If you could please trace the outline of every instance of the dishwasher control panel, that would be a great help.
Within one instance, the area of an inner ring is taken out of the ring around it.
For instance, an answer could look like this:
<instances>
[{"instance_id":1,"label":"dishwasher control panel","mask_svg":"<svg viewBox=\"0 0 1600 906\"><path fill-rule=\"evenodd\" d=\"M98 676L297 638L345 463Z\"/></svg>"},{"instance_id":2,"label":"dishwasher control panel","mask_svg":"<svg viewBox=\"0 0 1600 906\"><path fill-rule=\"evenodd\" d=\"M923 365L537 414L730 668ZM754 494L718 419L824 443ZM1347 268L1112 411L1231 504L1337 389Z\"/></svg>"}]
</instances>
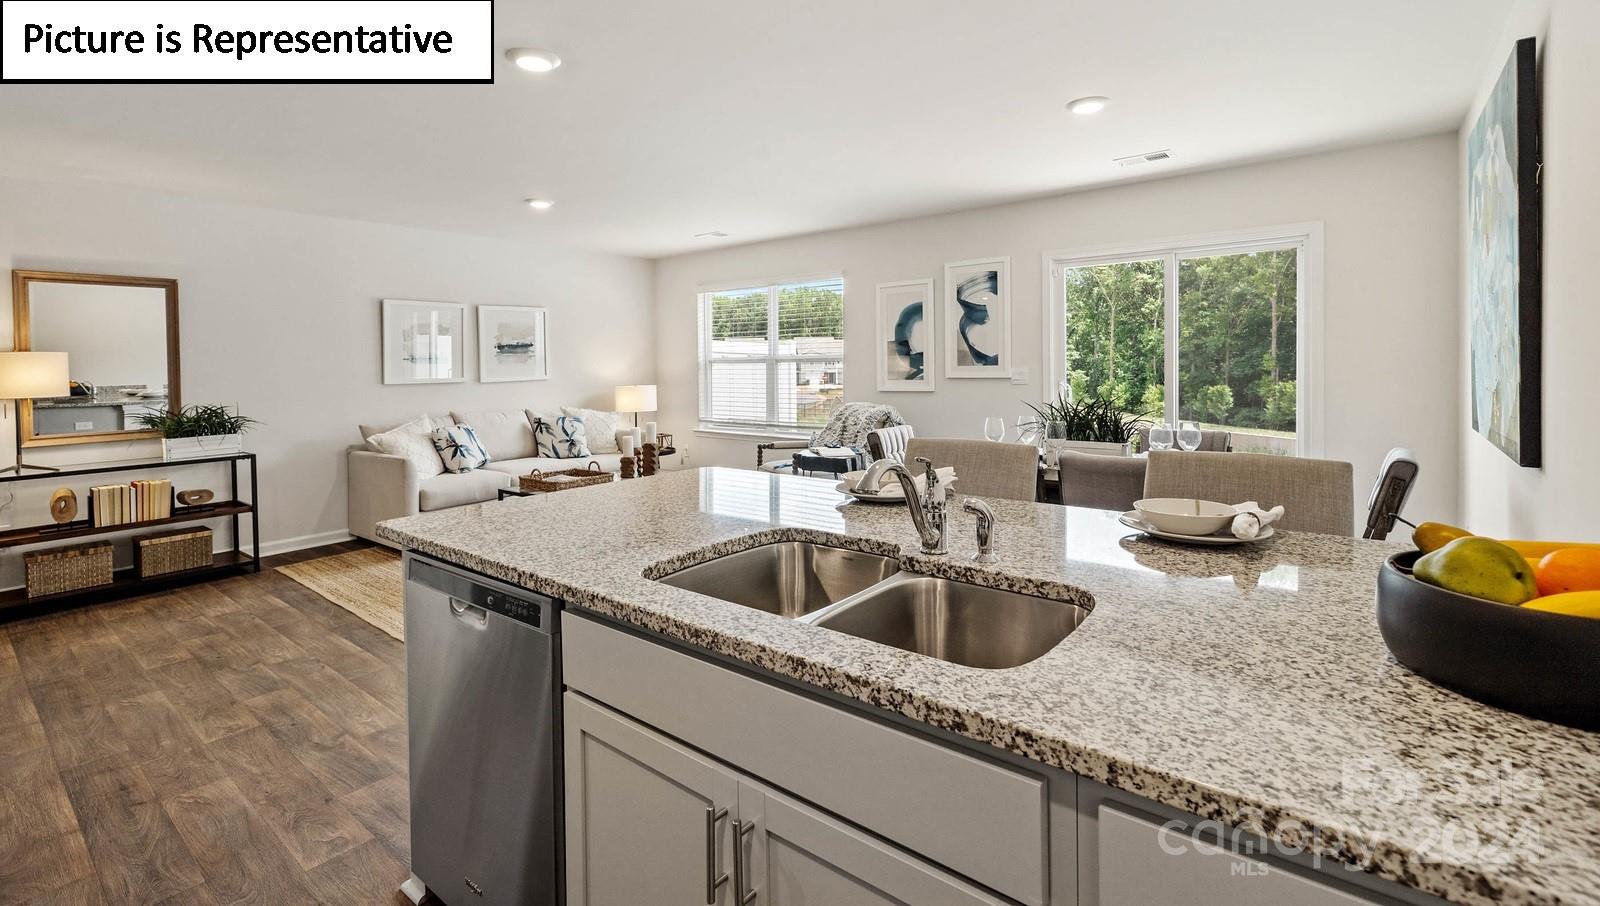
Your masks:
<instances>
[{"instance_id":1,"label":"dishwasher control panel","mask_svg":"<svg viewBox=\"0 0 1600 906\"><path fill-rule=\"evenodd\" d=\"M410 578L445 593L455 602L499 614L534 628L547 629L553 622L554 600L532 592L509 593L498 587L488 587L483 580L475 581L468 576L413 558L409 564Z\"/></svg>"}]
</instances>

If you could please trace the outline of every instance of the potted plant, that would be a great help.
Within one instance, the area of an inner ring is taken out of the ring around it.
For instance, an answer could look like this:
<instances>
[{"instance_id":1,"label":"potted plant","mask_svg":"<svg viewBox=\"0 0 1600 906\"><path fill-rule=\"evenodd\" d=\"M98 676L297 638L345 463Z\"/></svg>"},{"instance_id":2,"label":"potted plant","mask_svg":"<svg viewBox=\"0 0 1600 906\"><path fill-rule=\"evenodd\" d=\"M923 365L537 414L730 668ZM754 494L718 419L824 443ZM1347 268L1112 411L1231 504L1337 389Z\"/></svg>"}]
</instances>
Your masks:
<instances>
[{"instance_id":1,"label":"potted plant","mask_svg":"<svg viewBox=\"0 0 1600 906\"><path fill-rule=\"evenodd\" d=\"M242 451L242 433L257 424L255 420L241 415L222 405L192 405L175 410L165 409L136 416L136 421L144 428L158 431L162 434L164 455L168 459L185 459L236 453Z\"/></svg>"},{"instance_id":2,"label":"potted plant","mask_svg":"<svg viewBox=\"0 0 1600 906\"><path fill-rule=\"evenodd\" d=\"M1042 405L1026 404L1038 416L1029 422L1048 460L1054 460L1056 452L1064 449L1093 454L1123 456L1131 455L1131 442L1139 427L1150 423L1143 415L1130 412L1118 401L1097 396L1078 403L1064 394L1053 401Z\"/></svg>"}]
</instances>

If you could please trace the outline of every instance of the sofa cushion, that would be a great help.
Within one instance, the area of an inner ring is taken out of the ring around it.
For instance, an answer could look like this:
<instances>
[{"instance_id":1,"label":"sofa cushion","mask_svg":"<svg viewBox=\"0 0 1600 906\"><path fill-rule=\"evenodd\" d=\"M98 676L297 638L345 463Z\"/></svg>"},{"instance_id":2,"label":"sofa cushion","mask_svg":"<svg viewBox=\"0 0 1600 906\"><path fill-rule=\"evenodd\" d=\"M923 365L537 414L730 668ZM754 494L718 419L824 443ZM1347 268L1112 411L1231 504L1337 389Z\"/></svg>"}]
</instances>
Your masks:
<instances>
[{"instance_id":1,"label":"sofa cushion","mask_svg":"<svg viewBox=\"0 0 1600 906\"><path fill-rule=\"evenodd\" d=\"M368 438L376 434L385 433L417 419L407 419L406 421L374 424L358 424L358 430L363 443ZM429 419L434 428L453 423L453 417L448 413L431 413L421 417ZM370 444L366 447L373 452L383 452L374 448Z\"/></svg>"},{"instance_id":2,"label":"sofa cushion","mask_svg":"<svg viewBox=\"0 0 1600 906\"><path fill-rule=\"evenodd\" d=\"M485 450L474 429L469 425L452 425L438 428L433 432L432 439L446 470L453 473L462 473L478 469L490 462L491 458Z\"/></svg>"},{"instance_id":3,"label":"sofa cushion","mask_svg":"<svg viewBox=\"0 0 1600 906\"><path fill-rule=\"evenodd\" d=\"M485 469L461 473L444 473L419 482L419 508L425 512L496 499L498 489L513 487L515 481L510 475Z\"/></svg>"},{"instance_id":4,"label":"sofa cushion","mask_svg":"<svg viewBox=\"0 0 1600 906\"><path fill-rule=\"evenodd\" d=\"M470 425L493 460L514 459L536 455L532 423L524 409L453 411L451 414L456 424Z\"/></svg>"},{"instance_id":5,"label":"sofa cushion","mask_svg":"<svg viewBox=\"0 0 1600 906\"><path fill-rule=\"evenodd\" d=\"M573 416L561 416L554 419L543 418L533 424L538 456L557 459L582 459L592 455L587 443L583 419Z\"/></svg>"},{"instance_id":6,"label":"sofa cushion","mask_svg":"<svg viewBox=\"0 0 1600 906\"><path fill-rule=\"evenodd\" d=\"M591 453L605 453L618 452L616 433L620 425L620 413L574 407L562 407L562 412L568 416L574 416L582 419L585 427L585 435Z\"/></svg>"},{"instance_id":7,"label":"sofa cushion","mask_svg":"<svg viewBox=\"0 0 1600 906\"><path fill-rule=\"evenodd\" d=\"M383 432L375 432L366 436L366 444L371 451L406 458L414 465L419 479L426 479L437 475L444 471L444 465L431 437L436 426L429 416L423 416Z\"/></svg>"}]
</instances>

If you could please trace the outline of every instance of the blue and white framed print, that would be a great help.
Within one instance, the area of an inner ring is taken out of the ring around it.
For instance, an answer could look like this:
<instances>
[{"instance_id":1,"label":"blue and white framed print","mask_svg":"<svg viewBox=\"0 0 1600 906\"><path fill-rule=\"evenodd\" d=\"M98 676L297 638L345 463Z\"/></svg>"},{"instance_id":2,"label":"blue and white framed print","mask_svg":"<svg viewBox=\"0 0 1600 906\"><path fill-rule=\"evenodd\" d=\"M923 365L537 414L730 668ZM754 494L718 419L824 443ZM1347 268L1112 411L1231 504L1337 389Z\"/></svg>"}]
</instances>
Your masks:
<instances>
[{"instance_id":1,"label":"blue and white framed print","mask_svg":"<svg viewBox=\"0 0 1600 906\"><path fill-rule=\"evenodd\" d=\"M457 383L465 380L464 338L466 306L461 304L384 299L382 303L382 340L383 384Z\"/></svg>"},{"instance_id":2,"label":"blue and white framed print","mask_svg":"<svg viewBox=\"0 0 1600 906\"><path fill-rule=\"evenodd\" d=\"M934 282L931 278L879 284L876 289L877 390L882 391L933 391L935 386Z\"/></svg>"},{"instance_id":3,"label":"blue and white framed print","mask_svg":"<svg viewBox=\"0 0 1600 906\"><path fill-rule=\"evenodd\" d=\"M1011 323L1009 289L1009 256L947 263L944 269L944 302L940 316L944 341L945 373L947 378L985 378L1010 379L1012 367Z\"/></svg>"},{"instance_id":4,"label":"blue and white framed print","mask_svg":"<svg viewBox=\"0 0 1600 906\"><path fill-rule=\"evenodd\" d=\"M544 380L549 377L546 309L539 307L479 306L477 310L480 359L479 382L498 382Z\"/></svg>"}]
</instances>

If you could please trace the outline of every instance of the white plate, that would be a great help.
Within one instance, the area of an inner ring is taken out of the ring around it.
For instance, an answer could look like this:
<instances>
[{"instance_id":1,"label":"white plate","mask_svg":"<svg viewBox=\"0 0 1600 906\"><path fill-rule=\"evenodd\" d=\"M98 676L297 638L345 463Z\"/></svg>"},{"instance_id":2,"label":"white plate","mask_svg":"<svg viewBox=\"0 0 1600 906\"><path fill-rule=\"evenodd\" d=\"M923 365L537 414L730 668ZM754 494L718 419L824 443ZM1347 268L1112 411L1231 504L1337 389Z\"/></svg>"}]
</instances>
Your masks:
<instances>
[{"instance_id":1,"label":"white plate","mask_svg":"<svg viewBox=\"0 0 1600 906\"><path fill-rule=\"evenodd\" d=\"M849 495L864 502L892 504L903 504L905 500L903 490L897 482L884 484L878 494L857 493L853 488L854 481L841 481L836 486L836 490Z\"/></svg>"},{"instance_id":2,"label":"white plate","mask_svg":"<svg viewBox=\"0 0 1600 906\"><path fill-rule=\"evenodd\" d=\"M1202 536L1185 535L1165 532L1158 529L1142 520L1137 510L1125 512L1118 520L1121 524L1163 540L1207 546L1229 546L1264 540L1272 537L1275 533L1274 528L1270 525L1263 528L1255 539L1240 539L1228 532Z\"/></svg>"}]
</instances>

